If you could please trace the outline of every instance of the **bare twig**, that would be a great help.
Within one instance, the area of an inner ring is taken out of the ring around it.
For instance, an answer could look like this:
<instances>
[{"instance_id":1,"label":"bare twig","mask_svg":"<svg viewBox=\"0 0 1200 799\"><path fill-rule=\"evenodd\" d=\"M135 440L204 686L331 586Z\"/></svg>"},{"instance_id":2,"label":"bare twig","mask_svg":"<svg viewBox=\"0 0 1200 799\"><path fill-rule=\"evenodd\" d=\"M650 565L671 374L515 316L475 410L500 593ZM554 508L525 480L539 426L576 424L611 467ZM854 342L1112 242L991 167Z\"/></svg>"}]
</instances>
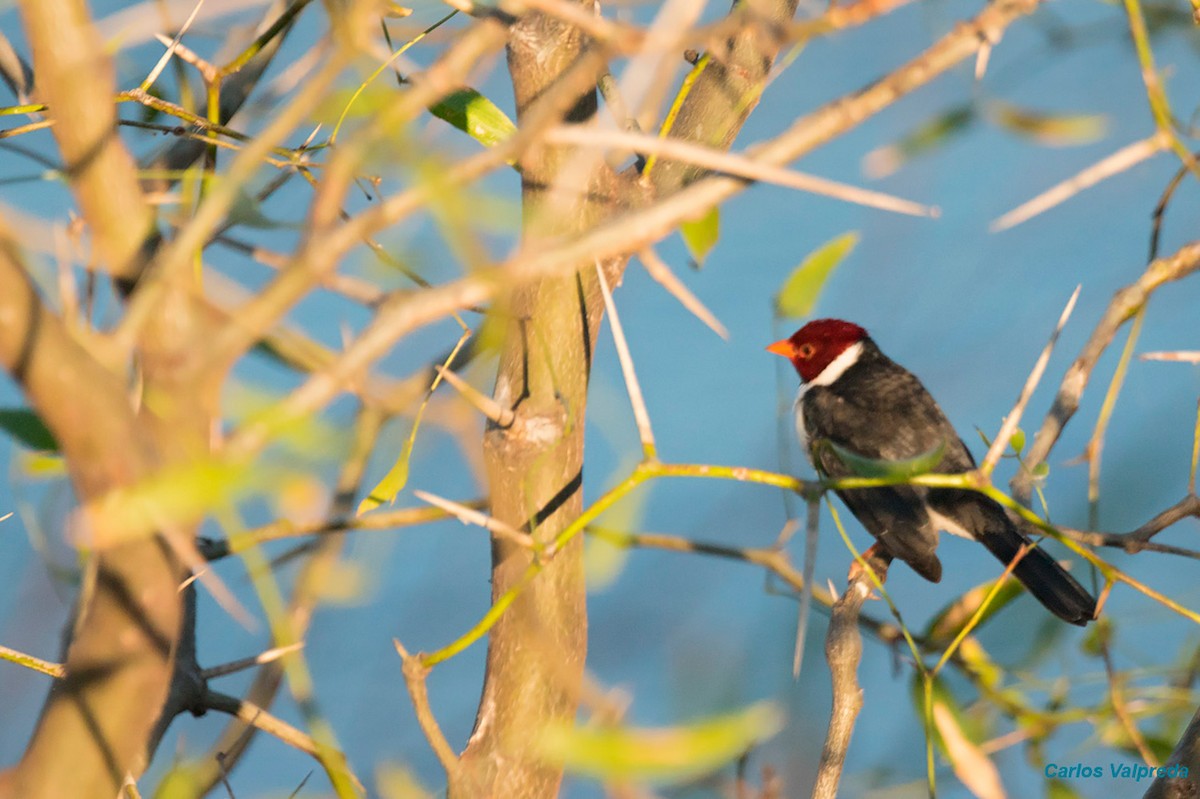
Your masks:
<instances>
[{"instance_id":1,"label":"bare twig","mask_svg":"<svg viewBox=\"0 0 1200 799\"><path fill-rule=\"evenodd\" d=\"M1110 421L1135 347L1146 315L1146 308L1144 304L1135 314L1134 321L1100 409L1093 432L1085 448L1084 458L1088 463L1088 483L1089 527L1096 528L1099 524L1100 475L1105 436Z\"/></svg>"},{"instance_id":2,"label":"bare twig","mask_svg":"<svg viewBox=\"0 0 1200 799\"><path fill-rule=\"evenodd\" d=\"M649 416L635 371L632 359L602 265L597 260L595 267L619 360L635 418L644 456L647 460L654 460L656 456L656 446Z\"/></svg>"},{"instance_id":3,"label":"bare twig","mask_svg":"<svg viewBox=\"0 0 1200 799\"><path fill-rule=\"evenodd\" d=\"M1043 375L1055 344L1074 308L1082 287L1078 285L1064 309L1050 338L1030 373L1015 405L1006 418L1000 430L993 441L980 467L981 471L989 475L1007 447L1009 441L1016 430L1025 409Z\"/></svg>"},{"instance_id":4,"label":"bare twig","mask_svg":"<svg viewBox=\"0 0 1200 799\"><path fill-rule=\"evenodd\" d=\"M994 220L990 226L993 233L1009 229L1042 213L1106 179L1125 171L1168 147L1170 141L1159 131L1151 136L1123 148Z\"/></svg>"},{"instance_id":5,"label":"bare twig","mask_svg":"<svg viewBox=\"0 0 1200 799\"><path fill-rule=\"evenodd\" d=\"M937 218L940 213L939 209L882 193L779 167L748 157L672 138L666 138L628 131L606 130L583 126L564 126L551 129L544 134L550 143L621 149L654 154L664 158L755 181L765 182L865 206L910 215Z\"/></svg>"},{"instance_id":6,"label":"bare twig","mask_svg":"<svg viewBox=\"0 0 1200 799\"><path fill-rule=\"evenodd\" d=\"M1194 364L1200 364L1200 351L1155 351L1143 353L1139 356L1139 360L1189 363Z\"/></svg>"},{"instance_id":7,"label":"bare twig","mask_svg":"<svg viewBox=\"0 0 1200 799\"><path fill-rule=\"evenodd\" d=\"M405 649L398 639L393 639L394 646L402 659L402 670L406 685L421 729L447 775L453 775L458 771L459 761L437 722L429 703L426 682L430 667L424 664L419 656L414 657Z\"/></svg>"},{"instance_id":8,"label":"bare twig","mask_svg":"<svg viewBox=\"0 0 1200 799\"><path fill-rule=\"evenodd\" d=\"M165 68L173 55L177 50L183 37L190 28L204 4L204 0L197 0L193 10L178 31L174 38L168 38L156 33L156 38L162 43L166 44L166 50L139 87L144 91L148 91ZM206 80L210 78L206 75Z\"/></svg>"},{"instance_id":9,"label":"bare twig","mask_svg":"<svg viewBox=\"0 0 1200 799\"><path fill-rule=\"evenodd\" d=\"M831 672L833 699L832 711L813 792L813 799L836 799L841 774L857 717L863 705L863 693L857 679L857 669L862 655L862 641L858 626L858 618L862 605L871 592L872 582L868 571L862 570L853 577L846 591L835 603L827 634L825 649Z\"/></svg>"},{"instance_id":10,"label":"bare twig","mask_svg":"<svg viewBox=\"0 0 1200 799\"><path fill-rule=\"evenodd\" d=\"M1027 468L1019 470L1011 485L1017 500L1023 501L1028 498L1033 479L1032 470L1044 460L1057 441L1063 429L1075 412L1097 361L1110 344L1117 330L1145 304L1154 291L1164 284L1187 276L1200 269L1200 242L1194 242L1184 246L1172 255L1152 262L1138 280L1117 292L1079 355L1064 376L1053 404L1032 444L1025 462Z\"/></svg>"},{"instance_id":11,"label":"bare twig","mask_svg":"<svg viewBox=\"0 0 1200 799\"><path fill-rule=\"evenodd\" d=\"M1123 685L1124 677L1117 672L1113 664L1110 646L1111 631L1106 620L1099 622L1106 626L1098 632L1099 647L1108 683L1110 703L1118 721L1127 734L1146 765L1153 767L1158 766L1158 759L1150 748L1129 712L1124 695Z\"/></svg>"},{"instance_id":12,"label":"bare twig","mask_svg":"<svg viewBox=\"0 0 1200 799\"><path fill-rule=\"evenodd\" d=\"M200 673L204 679L211 679L245 670L258 665L262 665L273 662L289 652L295 651L304 646L304 642L300 641L286 646L271 648L257 655L233 661L216 666L203 669Z\"/></svg>"},{"instance_id":13,"label":"bare twig","mask_svg":"<svg viewBox=\"0 0 1200 799\"><path fill-rule=\"evenodd\" d=\"M801 672L811 606L813 596L816 553L819 536L819 517L820 503L816 500L809 500L807 504L807 515L805 528L805 539L804 582L799 603L796 639L793 657L793 678L798 679Z\"/></svg>"},{"instance_id":14,"label":"bare twig","mask_svg":"<svg viewBox=\"0 0 1200 799\"><path fill-rule=\"evenodd\" d=\"M479 511L421 490L414 490L414 495L419 499L437 507L457 518L465 524L475 525L488 530L497 538L509 541L526 549L533 549L534 543L530 534L518 530L504 522Z\"/></svg>"},{"instance_id":15,"label":"bare twig","mask_svg":"<svg viewBox=\"0 0 1200 799\"><path fill-rule=\"evenodd\" d=\"M453 371L437 365L438 374L468 402L490 420L501 427L506 427L512 424L515 418L515 414L511 409L503 407L492 398L480 392L460 377Z\"/></svg>"},{"instance_id":16,"label":"bare twig","mask_svg":"<svg viewBox=\"0 0 1200 799\"><path fill-rule=\"evenodd\" d=\"M690 312L722 338L728 340L729 336L726 328L714 315L671 270L652 248L648 247L639 252L639 259L651 277L672 295Z\"/></svg>"}]
</instances>

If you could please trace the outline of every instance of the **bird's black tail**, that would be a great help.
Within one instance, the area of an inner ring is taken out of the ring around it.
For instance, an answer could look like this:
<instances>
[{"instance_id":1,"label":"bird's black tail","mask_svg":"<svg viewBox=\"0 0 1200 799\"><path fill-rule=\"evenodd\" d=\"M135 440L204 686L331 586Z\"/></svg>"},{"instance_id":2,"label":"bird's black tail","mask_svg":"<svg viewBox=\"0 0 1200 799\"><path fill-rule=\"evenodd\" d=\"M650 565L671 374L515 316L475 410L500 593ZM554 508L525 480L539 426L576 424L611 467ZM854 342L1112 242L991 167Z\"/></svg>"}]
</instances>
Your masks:
<instances>
[{"instance_id":1,"label":"bird's black tail","mask_svg":"<svg viewBox=\"0 0 1200 799\"><path fill-rule=\"evenodd\" d=\"M1039 602L1058 617L1070 623L1083 626L1095 618L1096 600L1050 555L1039 547L1028 550L1013 570L1013 574ZM1016 557L1021 547L1030 541L1005 518L1003 525L990 525L985 533L975 533L979 541L1006 566ZM997 505L997 511L1003 512Z\"/></svg>"}]
</instances>

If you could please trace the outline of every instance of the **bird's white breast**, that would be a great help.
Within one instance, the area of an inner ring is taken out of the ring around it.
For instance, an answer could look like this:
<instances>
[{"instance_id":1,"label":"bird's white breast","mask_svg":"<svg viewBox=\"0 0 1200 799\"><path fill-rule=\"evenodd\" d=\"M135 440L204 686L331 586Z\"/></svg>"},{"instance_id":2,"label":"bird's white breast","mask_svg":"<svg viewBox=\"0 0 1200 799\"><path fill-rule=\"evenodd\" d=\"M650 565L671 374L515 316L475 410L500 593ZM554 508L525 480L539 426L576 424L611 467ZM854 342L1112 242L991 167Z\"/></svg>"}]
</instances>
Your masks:
<instances>
[{"instance_id":1,"label":"bird's white breast","mask_svg":"<svg viewBox=\"0 0 1200 799\"><path fill-rule=\"evenodd\" d=\"M809 447L808 434L804 420L802 401L807 390L808 386L803 383L800 387L795 400L793 408L795 428L800 447L806 457L812 464L812 457Z\"/></svg>"}]
</instances>

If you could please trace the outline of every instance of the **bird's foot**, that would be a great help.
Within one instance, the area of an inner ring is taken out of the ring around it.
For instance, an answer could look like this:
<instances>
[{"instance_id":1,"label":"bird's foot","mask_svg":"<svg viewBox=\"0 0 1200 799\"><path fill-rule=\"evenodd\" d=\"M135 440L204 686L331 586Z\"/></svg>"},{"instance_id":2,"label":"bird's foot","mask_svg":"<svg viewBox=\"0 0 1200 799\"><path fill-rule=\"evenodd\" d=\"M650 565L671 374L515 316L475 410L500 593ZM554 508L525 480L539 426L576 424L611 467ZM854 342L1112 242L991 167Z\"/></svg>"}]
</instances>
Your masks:
<instances>
[{"instance_id":1,"label":"bird's foot","mask_svg":"<svg viewBox=\"0 0 1200 799\"><path fill-rule=\"evenodd\" d=\"M886 584L887 570L892 559L891 555L881 548L879 544L875 544L862 553L861 557L850 564L848 575L848 582L851 590L860 590L866 593L867 598L878 598L875 592L876 585ZM877 579L872 579L871 571Z\"/></svg>"}]
</instances>

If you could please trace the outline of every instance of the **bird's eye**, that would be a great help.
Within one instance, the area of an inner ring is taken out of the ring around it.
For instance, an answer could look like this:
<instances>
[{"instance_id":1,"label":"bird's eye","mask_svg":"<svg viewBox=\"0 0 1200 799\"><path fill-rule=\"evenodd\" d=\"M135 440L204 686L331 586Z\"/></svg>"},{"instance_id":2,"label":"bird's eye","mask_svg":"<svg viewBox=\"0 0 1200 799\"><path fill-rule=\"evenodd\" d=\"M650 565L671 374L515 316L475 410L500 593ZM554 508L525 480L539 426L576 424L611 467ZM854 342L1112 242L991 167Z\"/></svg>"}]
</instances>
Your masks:
<instances>
[{"instance_id":1,"label":"bird's eye","mask_svg":"<svg viewBox=\"0 0 1200 799\"><path fill-rule=\"evenodd\" d=\"M815 347L810 343L805 343L798 348L797 353L798 356L803 359L807 359L812 357L815 351Z\"/></svg>"}]
</instances>

